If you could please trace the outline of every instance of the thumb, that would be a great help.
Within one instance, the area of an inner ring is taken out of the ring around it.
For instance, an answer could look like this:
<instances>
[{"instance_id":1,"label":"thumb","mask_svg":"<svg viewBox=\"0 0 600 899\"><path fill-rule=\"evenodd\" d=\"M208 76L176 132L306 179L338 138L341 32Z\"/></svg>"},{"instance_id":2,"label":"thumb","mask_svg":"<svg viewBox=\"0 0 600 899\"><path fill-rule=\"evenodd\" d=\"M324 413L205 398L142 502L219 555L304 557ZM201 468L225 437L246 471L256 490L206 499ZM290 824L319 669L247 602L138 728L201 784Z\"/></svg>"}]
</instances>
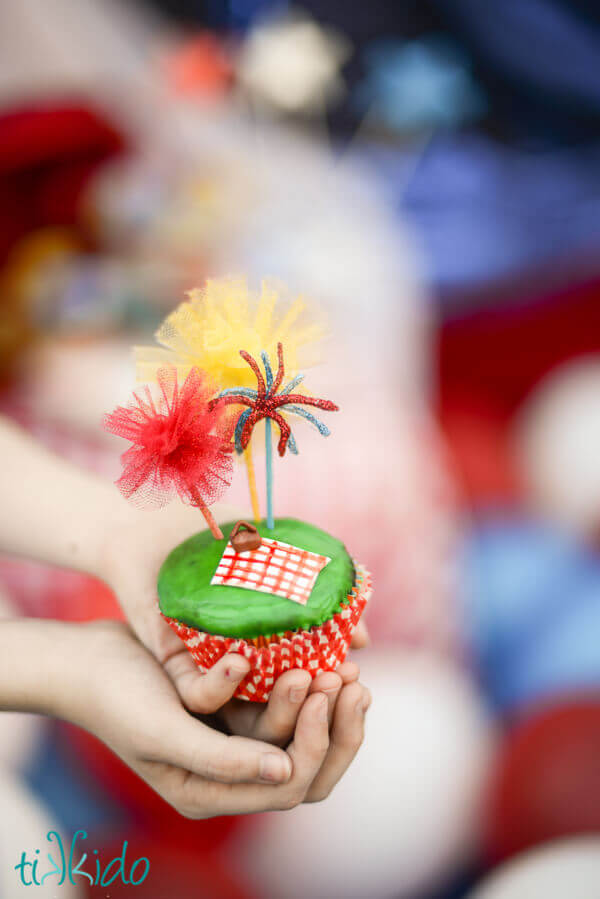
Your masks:
<instances>
[{"instance_id":1,"label":"thumb","mask_svg":"<svg viewBox=\"0 0 600 899\"><path fill-rule=\"evenodd\" d=\"M183 646L181 651L174 655L165 663L164 667L172 681L184 705L191 711L198 714L213 714L229 701L240 683L247 674L250 668L248 661L239 654L227 653L206 673L200 672L187 650Z\"/></svg>"}]
</instances>

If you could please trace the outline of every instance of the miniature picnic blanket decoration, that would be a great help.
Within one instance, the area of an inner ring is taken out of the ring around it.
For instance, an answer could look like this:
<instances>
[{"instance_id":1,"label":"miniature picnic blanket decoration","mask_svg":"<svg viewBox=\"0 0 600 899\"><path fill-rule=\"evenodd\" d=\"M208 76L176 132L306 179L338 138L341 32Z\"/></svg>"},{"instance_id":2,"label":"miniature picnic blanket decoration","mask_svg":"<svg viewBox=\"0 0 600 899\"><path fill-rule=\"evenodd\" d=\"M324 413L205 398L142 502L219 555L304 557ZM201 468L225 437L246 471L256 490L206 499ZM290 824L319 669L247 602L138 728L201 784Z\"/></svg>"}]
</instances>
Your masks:
<instances>
[{"instance_id":1,"label":"miniature picnic blanket decoration","mask_svg":"<svg viewBox=\"0 0 600 899\"><path fill-rule=\"evenodd\" d=\"M262 538L260 546L250 552L238 553L230 541L228 542L210 584L235 586L281 596L304 605L307 603L317 578L322 569L331 561L329 557L314 553L277 540Z\"/></svg>"}]
</instances>

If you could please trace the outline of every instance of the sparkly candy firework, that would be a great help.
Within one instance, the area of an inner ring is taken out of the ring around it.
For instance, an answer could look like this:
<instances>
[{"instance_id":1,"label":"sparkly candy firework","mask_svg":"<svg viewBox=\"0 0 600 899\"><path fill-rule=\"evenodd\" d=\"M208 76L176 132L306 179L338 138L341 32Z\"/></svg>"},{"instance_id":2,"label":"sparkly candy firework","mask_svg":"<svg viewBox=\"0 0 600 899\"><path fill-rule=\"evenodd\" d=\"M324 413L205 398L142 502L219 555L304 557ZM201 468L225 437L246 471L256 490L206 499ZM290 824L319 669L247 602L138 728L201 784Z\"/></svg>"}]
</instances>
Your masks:
<instances>
[{"instance_id":1,"label":"sparkly candy firework","mask_svg":"<svg viewBox=\"0 0 600 899\"><path fill-rule=\"evenodd\" d=\"M267 486L267 526L273 529L272 492L271 420L277 424L280 432L278 447L279 456L283 456L288 445L291 452L297 454L298 449L290 427L281 412L292 413L303 417L316 427L323 436L328 436L330 432L326 425L301 406L308 405L327 411L338 411L339 407L331 401L291 392L303 381L303 375L297 375L280 390L285 372L282 343L277 344L278 365L277 372L274 378L268 354L263 350L261 356L265 372L264 378L256 361L246 350L240 350L240 356L245 360L256 377L257 389L242 387L224 389L211 404L213 408L234 404L247 406L238 419L235 429L235 445L238 453L242 453L249 444L254 427L261 419L265 419L266 436Z\"/></svg>"},{"instance_id":2,"label":"sparkly candy firework","mask_svg":"<svg viewBox=\"0 0 600 899\"><path fill-rule=\"evenodd\" d=\"M161 397L157 404L147 386L142 394L134 393L132 404L118 407L103 420L107 431L130 440L133 445L122 454L123 472L116 484L125 497L149 506L162 507L175 493L185 502L200 509L216 540L223 536L207 506L221 497L231 482L232 468L231 421L225 410L210 403L215 391L205 373L196 368L191 369L183 385L179 388L176 370L166 367L156 373Z\"/></svg>"},{"instance_id":3,"label":"sparkly candy firework","mask_svg":"<svg viewBox=\"0 0 600 899\"><path fill-rule=\"evenodd\" d=\"M304 417L314 425L324 437L330 433L326 425L309 412L295 406L308 405L327 411L339 411L339 407L329 400L321 399L291 392L303 381L303 375L298 375L279 391L285 373L282 343L277 344L278 363L277 373L274 379L269 357L266 352L261 352L266 378L266 382L255 359L246 350L240 350L240 355L248 364L256 376L258 389L240 388L230 388L222 391L212 403L213 406L235 404L240 404L248 407L239 417L235 431L235 440L236 448L239 454L247 447L255 424L262 419L271 419L277 423L280 433L278 448L279 455L283 456L288 445L291 452L298 453L297 447L289 425L277 410L293 413Z\"/></svg>"}]
</instances>

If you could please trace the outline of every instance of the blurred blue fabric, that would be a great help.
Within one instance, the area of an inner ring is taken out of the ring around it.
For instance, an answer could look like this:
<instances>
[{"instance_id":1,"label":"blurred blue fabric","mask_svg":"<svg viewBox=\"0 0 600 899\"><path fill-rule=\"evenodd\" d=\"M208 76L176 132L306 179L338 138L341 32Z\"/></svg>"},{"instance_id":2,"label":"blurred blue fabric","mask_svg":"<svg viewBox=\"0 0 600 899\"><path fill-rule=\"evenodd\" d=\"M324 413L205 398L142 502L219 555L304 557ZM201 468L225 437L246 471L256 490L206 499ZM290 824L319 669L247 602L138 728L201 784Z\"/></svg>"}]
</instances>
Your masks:
<instances>
[{"instance_id":1,"label":"blurred blue fabric","mask_svg":"<svg viewBox=\"0 0 600 899\"><path fill-rule=\"evenodd\" d=\"M513 282L523 276L585 265L585 276L595 276L600 268L600 66L600 7L579 2L568 3L561 0L432 0L432 5L447 16L450 37L470 55L470 67L485 90L490 106L488 120L479 130L444 132L431 129L423 135L424 152L418 149L411 179L406 182L406 152L402 149L373 151L378 167L386 179L388 192L398 209L412 223L423 248L430 284L440 292L440 302L455 304L461 288L474 293L499 282ZM431 92L431 77L420 67L424 88ZM400 120L412 114L410 102L405 110L397 109ZM403 96L397 93L398 107Z\"/></svg>"},{"instance_id":2,"label":"blurred blue fabric","mask_svg":"<svg viewBox=\"0 0 600 899\"><path fill-rule=\"evenodd\" d=\"M110 796L105 789L84 766L74 746L70 744L63 726L49 720L45 733L45 737L25 773L25 778L30 787L41 799L65 833L70 834L81 828L92 834L108 834L124 830L132 822L129 813Z\"/></svg>"},{"instance_id":3,"label":"blurred blue fabric","mask_svg":"<svg viewBox=\"0 0 600 899\"><path fill-rule=\"evenodd\" d=\"M497 92L500 100L503 86L506 92L505 100L511 105L508 114L517 115L528 111L517 103L510 104L519 94L529 100L529 117L540 126L544 117L548 117L548 132L558 136L559 131L574 133L576 116L591 117L597 121L594 133L598 134L598 119L600 115L600 70L598 63L600 52L599 4L562 0L469 0L433 0L433 5L446 13L452 31L460 34L484 69L484 78L487 73L495 75ZM525 131L531 131L531 123L524 118L522 124Z\"/></svg>"},{"instance_id":4,"label":"blurred blue fabric","mask_svg":"<svg viewBox=\"0 0 600 899\"><path fill-rule=\"evenodd\" d=\"M372 148L367 155L383 180L386 192L400 214L411 223L422 247L430 283L441 292L482 287L548 266L556 267L575 258L585 257L588 274L600 269L600 141L593 146L567 147L534 151L502 144L484 135L440 134L432 137L422 152L411 153Z\"/></svg>"},{"instance_id":5,"label":"blurred blue fabric","mask_svg":"<svg viewBox=\"0 0 600 899\"><path fill-rule=\"evenodd\" d=\"M497 520L475 530L468 541L463 560L463 616L465 641L485 692L491 703L502 713L512 713L533 702L562 694L600 686L600 656L598 638L600 631L600 557L565 537L533 522Z\"/></svg>"}]
</instances>

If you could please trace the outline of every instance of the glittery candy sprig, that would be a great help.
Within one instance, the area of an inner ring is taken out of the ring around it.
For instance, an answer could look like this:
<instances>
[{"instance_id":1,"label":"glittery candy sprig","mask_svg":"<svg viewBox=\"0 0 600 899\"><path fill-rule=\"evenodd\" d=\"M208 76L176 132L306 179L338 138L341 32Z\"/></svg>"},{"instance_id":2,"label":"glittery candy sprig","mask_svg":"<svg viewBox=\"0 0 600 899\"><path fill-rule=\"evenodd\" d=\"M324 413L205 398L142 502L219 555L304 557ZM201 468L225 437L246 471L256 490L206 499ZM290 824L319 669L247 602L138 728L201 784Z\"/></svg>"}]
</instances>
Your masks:
<instances>
[{"instance_id":1,"label":"glittery candy sprig","mask_svg":"<svg viewBox=\"0 0 600 899\"><path fill-rule=\"evenodd\" d=\"M213 401L213 405L224 405L237 404L247 406L238 419L235 430L235 445L238 453L242 453L249 443L255 425L262 419L275 421L280 431L278 446L279 455L284 456L287 446L293 454L298 454L297 445L289 425L281 413L291 413L305 418L324 436L328 436L330 432L326 425L303 406L311 406L326 411L338 411L339 407L331 401L293 392L303 379L303 375L296 376L281 389L285 371L282 342L277 343L278 366L277 372L274 377L268 354L263 351L261 357L265 373L264 377L256 360L246 350L240 350L240 355L248 364L256 377L257 389L238 387L225 389Z\"/></svg>"}]
</instances>

